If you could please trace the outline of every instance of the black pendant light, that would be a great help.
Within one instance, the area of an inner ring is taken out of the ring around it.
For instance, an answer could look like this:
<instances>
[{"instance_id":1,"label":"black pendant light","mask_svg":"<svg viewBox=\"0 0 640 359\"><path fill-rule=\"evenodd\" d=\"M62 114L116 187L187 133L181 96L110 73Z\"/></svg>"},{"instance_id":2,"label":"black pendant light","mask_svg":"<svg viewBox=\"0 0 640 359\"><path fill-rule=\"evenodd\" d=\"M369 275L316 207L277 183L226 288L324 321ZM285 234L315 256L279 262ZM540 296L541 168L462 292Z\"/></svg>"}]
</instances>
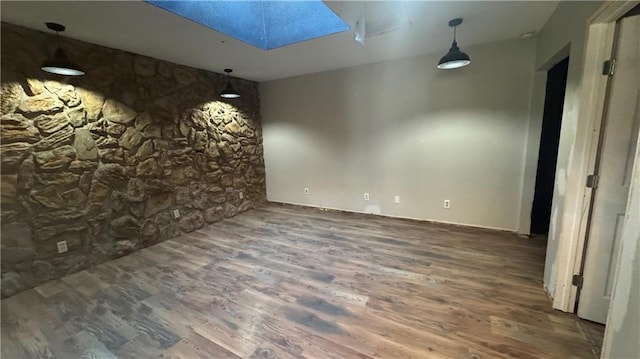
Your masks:
<instances>
[{"instance_id":1,"label":"black pendant light","mask_svg":"<svg viewBox=\"0 0 640 359\"><path fill-rule=\"evenodd\" d=\"M454 69L463 67L471 63L470 58L466 53L460 51L457 45L456 38L456 27L463 22L462 18L456 18L449 21L449 26L454 28L454 37L452 45L447 54L442 57L438 63L437 68L442 69Z\"/></svg>"},{"instance_id":2,"label":"black pendant light","mask_svg":"<svg viewBox=\"0 0 640 359\"><path fill-rule=\"evenodd\" d=\"M65 31L65 26L55 23L47 22L46 25L49 29L56 32L57 46L54 57L47 60L42 64L41 69L46 72L60 75L73 76L78 76L86 74L81 68L70 61L60 46L59 36L58 33Z\"/></svg>"},{"instance_id":3,"label":"black pendant light","mask_svg":"<svg viewBox=\"0 0 640 359\"><path fill-rule=\"evenodd\" d=\"M227 75L227 83L223 91L221 92L220 97L228 99L235 99L240 97L240 95L232 86L230 82L230 74L233 70L228 68L223 70Z\"/></svg>"}]
</instances>

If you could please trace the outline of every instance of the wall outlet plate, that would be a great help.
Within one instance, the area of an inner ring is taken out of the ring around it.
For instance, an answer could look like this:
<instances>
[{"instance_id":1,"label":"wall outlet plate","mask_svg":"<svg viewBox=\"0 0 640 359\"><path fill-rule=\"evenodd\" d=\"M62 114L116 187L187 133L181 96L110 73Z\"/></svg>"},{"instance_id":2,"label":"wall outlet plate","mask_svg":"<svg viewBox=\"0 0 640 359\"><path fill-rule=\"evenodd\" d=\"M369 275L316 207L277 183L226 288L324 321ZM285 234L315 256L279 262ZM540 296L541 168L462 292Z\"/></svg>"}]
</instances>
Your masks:
<instances>
[{"instance_id":1,"label":"wall outlet plate","mask_svg":"<svg viewBox=\"0 0 640 359\"><path fill-rule=\"evenodd\" d=\"M305 195L309 195L310 193L309 188L307 187L304 188L304 193Z\"/></svg>"},{"instance_id":2,"label":"wall outlet plate","mask_svg":"<svg viewBox=\"0 0 640 359\"><path fill-rule=\"evenodd\" d=\"M448 209L450 209L451 204L450 200L444 200L443 207L443 208Z\"/></svg>"},{"instance_id":3,"label":"wall outlet plate","mask_svg":"<svg viewBox=\"0 0 640 359\"><path fill-rule=\"evenodd\" d=\"M178 219L180 216L180 214L179 209L175 209L172 211L173 217L174 219Z\"/></svg>"},{"instance_id":4,"label":"wall outlet plate","mask_svg":"<svg viewBox=\"0 0 640 359\"><path fill-rule=\"evenodd\" d=\"M60 241L56 243L58 252L59 254L64 253L68 251L68 249L66 241Z\"/></svg>"},{"instance_id":5,"label":"wall outlet plate","mask_svg":"<svg viewBox=\"0 0 640 359\"><path fill-rule=\"evenodd\" d=\"M395 197L394 195L394 202L395 204L399 204L400 202L400 196L396 195Z\"/></svg>"},{"instance_id":6,"label":"wall outlet plate","mask_svg":"<svg viewBox=\"0 0 640 359\"><path fill-rule=\"evenodd\" d=\"M369 193L364 193L364 199L365 201L369 201L370 200L370 196Z\"/></svg>"},{"instance_id":7,"label":"wall outlet plate","mask_svg":"<svg viewBox=\"0 0 640 359\"><path fill-rule=\"evenodd\" d=\"M239 194L239 198L242 199L244 198L244 195L242 191L240 191Z\"/></svg>"}]
</instances>

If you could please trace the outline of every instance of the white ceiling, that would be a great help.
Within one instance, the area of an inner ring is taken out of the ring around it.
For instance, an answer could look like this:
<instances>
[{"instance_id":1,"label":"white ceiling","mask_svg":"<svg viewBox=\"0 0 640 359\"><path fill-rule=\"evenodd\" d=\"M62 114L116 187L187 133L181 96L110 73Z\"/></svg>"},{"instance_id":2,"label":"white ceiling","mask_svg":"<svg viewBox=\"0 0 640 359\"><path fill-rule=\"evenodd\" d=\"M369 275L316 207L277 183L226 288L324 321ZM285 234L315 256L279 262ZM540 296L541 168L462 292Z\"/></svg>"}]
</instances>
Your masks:
<instances>
[{"instance_id":1,"label":"white ceiling","mask_svg":"<svg viewBox=\"0 0 640 359\"><path fill-rule=\"evenodd\" d=\"M48 32L43 22L58 22L68 27L65 36L97 44L220 73L227 67L234 68L234 76L256 81L264 81L405 57L437 52L445 53L451 43L452 33L447 24L450 18L463 17L465 22L458 28L458 41L462 50L472 45L518 37L523 33L540 29L557 6L558 1L367 1L325 1L329 6L351 26L353 30L267 51L261 50L139 0L131 1L0 1L2 21ZM370 37L366 38L364 46L354 41L355 24L363 13Z\"/></svg>"}]
</instances>

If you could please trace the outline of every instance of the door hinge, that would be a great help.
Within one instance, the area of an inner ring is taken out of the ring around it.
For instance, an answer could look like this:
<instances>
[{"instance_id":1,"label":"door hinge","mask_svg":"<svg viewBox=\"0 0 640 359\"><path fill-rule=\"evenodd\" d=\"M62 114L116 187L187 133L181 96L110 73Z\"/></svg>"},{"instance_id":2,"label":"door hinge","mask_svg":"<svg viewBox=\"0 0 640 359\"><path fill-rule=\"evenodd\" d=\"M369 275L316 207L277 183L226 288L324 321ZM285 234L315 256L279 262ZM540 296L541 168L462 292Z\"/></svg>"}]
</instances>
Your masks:
<instances>
[{"instance_id":1,"label":"door hinge","mask_svg":"<svg viewBox=\"0 0 640 359\"><path fill-rule=\"evenodd\" d=\"M582 288L584 279L583 275L579 275L577 274L572 276L572 285L573 285L579 288Z\"/></svg>"},{"instance_id":2,"label":"door hinge","mask_svg":"<svg viewBox=\"0 0 640 359\"><path fill-rule=\"evenodd\" d=\"M617 59L613 58L612 59L605 61L603 65L603 73L601 74L608 76L613 76L615 72L616 60Z\"/></svg>"},{"instance_id":3,"label":"door hinge","mask_svg":"<svg viewBox=\"0 0 640 359\"><path fill-rule=\"evenodd\" d=\"M598 175L592 174L587 176L586 187L589 188L596 189L598 185L599 178Z\"/></svg>"}]
</instances>

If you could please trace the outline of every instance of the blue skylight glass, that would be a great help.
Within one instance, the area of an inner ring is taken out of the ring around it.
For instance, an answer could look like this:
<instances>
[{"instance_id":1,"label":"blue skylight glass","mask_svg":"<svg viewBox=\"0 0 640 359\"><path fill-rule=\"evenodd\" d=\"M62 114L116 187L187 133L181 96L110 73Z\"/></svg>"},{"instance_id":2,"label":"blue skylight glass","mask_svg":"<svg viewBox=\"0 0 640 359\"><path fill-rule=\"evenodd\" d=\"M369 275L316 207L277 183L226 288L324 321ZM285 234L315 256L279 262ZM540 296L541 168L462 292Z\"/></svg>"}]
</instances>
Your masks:
<instances>
[{"instance_id":1,"label":"blue skylight glass","mask_svg":"<svg viewBox=\"0 0 640 359\"><path fill-rule=\"evenodd\" d=\"M350 26L346 23L320 0L292 1L269 1L265 0L247 1L224 0L220 1L187 1L145 0L146 2L242 41L264 50L268 50L315 38L349 30Z\"/></svg>"}]
</instances>

